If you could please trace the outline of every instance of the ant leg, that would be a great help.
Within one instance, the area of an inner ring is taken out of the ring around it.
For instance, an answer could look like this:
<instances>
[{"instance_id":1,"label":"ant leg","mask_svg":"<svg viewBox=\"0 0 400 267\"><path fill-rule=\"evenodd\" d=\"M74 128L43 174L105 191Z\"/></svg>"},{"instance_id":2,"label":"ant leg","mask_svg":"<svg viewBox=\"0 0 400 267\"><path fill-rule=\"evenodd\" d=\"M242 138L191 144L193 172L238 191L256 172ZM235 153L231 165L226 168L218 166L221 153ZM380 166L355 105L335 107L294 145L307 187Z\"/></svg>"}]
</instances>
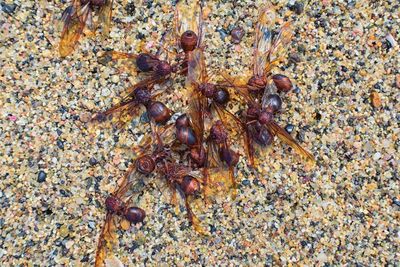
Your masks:
<instances>
[{"instance_id":1,"label":"ant leg","mask_svg":"<svg viewBox=\"0 0 400 267\"><path fill-rule=\"evenodd\" d=\"M230 166L232 167L229 167L229 176L231 181L232 187L232 199L235 199L237 195L237 185L234 174L234 167Z\"/></svg>"},{"instance_id":2,"label":"ant leg","mask_svg":"<svg viewBox=\"0 0 400 267\"><path fill-rule=\"evenodd\" d=\"M249 125L257 122L259 120L253 120L248 122L245 124Z\"/></svg>"},{"instance_id":3,"label":"ant leg","mask_svg":"<svg viewBox=\"0 0 400 267\"><path fill-rule=\"evenodd\" d=\"M189 204L188 196L184 195L185 201L185 205L187 212L188 219L195 231L201 234L206 235L206 233L200 224L200 220L196 217L191 208Z\"/></svg>"},{"instance_id":4,"label":"ant leg","mask_svg":"<svg viewBox=\"0 0 400 267\"><path fill-rule=\"evenodd\" d=\"M208 172L206 168L204 168L203 171L203 185L204 187L203 192L205 204L208 205L209 203L208 198L209 200L209 190L208 185L209 187L208 182Z\"/></svg>"},{"instance_id":5,"label":"ant leg","mask_svg":"<svg viewBox=\"0 0 400 267\"><path fill-rule=\"evenodd\" d=\"M111 60L127 59L136 58L137 56L136 54L123 52L115 51L107 51L101 56L102 58L107 57Z\"/></svg>"}]
</instances>

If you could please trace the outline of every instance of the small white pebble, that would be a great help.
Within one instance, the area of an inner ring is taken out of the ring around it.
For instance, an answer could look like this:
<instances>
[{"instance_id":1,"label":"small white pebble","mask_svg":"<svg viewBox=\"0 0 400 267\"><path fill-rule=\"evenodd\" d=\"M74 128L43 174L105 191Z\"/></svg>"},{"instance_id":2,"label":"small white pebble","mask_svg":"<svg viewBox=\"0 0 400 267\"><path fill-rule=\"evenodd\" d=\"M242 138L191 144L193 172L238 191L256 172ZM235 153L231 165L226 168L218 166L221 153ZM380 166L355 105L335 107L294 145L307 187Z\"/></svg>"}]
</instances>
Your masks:
<instances>
[{"instance_id":1,"label":"small white pebble","mask_svg":"<svg viewBox=\"0 0 400 267\"><path fill-rule=\"evenodd\" d=\"M110 95L111 93L111 91L106 87L104 87L101 92L101 95L104 97L106 97Z\"/></svg>"},{"instance_id":2,"label":"small white pebble","mask_svg":"<svg viewBox=\"0 0 400 267\"><path fill-rule=\"evenodd\" d=\"M115 83L119 83L120 79L118 75L113 75L112 78L112 82Z\"/></svg>"},{"instance_id":3,"label":"small white pebble","mask_svg":"<svg viewBox=\"0 0 400 267\"><path fill-rule=\"evenodd\" d=\"M378 152L373 155L373 160L375 160L375 161L380 159L381 157L381 153Z\"/></svg>"},{"instance_id":4,"label":"small white pebble","mask_svg":"<svg viewBox=\"0 0 400 267\"><path fill-rule=\"evenodd\" d=\"M66 248L68 249L72 247L74 243L74 241L70 240L71 241L67 241L65 245Z\"/></svg>"}]
</instances>

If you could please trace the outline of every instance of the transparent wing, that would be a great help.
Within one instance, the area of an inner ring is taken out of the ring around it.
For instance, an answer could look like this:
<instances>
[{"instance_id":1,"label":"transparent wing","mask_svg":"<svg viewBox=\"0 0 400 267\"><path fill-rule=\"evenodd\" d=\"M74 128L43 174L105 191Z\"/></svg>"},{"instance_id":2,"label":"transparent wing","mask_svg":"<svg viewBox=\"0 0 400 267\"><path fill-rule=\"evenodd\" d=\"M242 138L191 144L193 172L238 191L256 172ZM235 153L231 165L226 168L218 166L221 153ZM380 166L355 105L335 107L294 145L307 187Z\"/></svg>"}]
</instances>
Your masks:
<instances>
[{"instance_id":1,"label":"transparent wing","mask_svg":"<svg viewBox=\"0 0 400 267\"><path fill-rule=\"evenodd\" d=\"M291 39L290 23L285 23L274 37L272 32L276 21L276 14L271 6L267 5L260 10L256 33L256 39L254 45L254 64L253 75L260 77L265 77L271 70L284 56L287 49L287 46Z\"/></svg>"},{"instance_id":2,"label":"transparent wing","mask_svg":"<svg viewBox=\"0 0 400 267\"><path fill-rule=\"evenodd\" d=\"M65 57L72 53L82 34L89 14L89 6L88 4L82 7L78 1L74 1L73 5L72 5L65 10L62 16L62 18L64 25L59 46L59 52L61 57Z\"/></svg>"},{"instance_id":3,"label":"transparent wing","mask_svg":"<svg viewBox=\"0 0 400 267\"><path fill-rule=\"evenodd\" d=\"M288 22L281 27L279 31L276 35L273 40L271 49L269 55L269 61L267 65L266 66L266 71L269 71L286 55L287 49L288 51L287 47L291 40L292 36L291 28L291 24Z\"/></svg>"},{"instance_id":4,"label":"transparent wing","mask_svg":"<svg viewBox=\"0 0 400 267\"><path fill-rule=\"evenodd\" d=\"M205 63L205 58L202 49L198 48L197 48L191 52L189 56L188 63L188 71L186 83L189 84L200 84L207 81L208 80L207 69Z\"/></svg>"},{"instance_id":5,"label":"transparent wing","mask_svg":"<svg viewBox=\"0 0 400 267\"><path fill-rule=\"evenodd\" d=\"M268 60L268 55L271 48L272 36L272 30L276 20L276 16L275 12L271 6L268 5L261 8L259 12L258 21L256 29L256 34L254 46L254 67L253 72L255 76L262 77L264 76L265 65L267 64Z\"/></svg>"},{"instance_id":6,"label":"transparent wing","mask_svg":"<svg viewBox=\"0 0 400 267\"><path fill-rule=\"evenodd\" d=\"M106 0L106 2L101 8L99 12L99 15L98 22L101 26L103 30L103 36L106 37L109 35L111 24L112 16L112 12L113 0Z\"/></svg>"},{"instance_id":7,"label":"transparent wing","mask_svg":"<svg viewBox=\"0 0 400 267\"><path fill-rule=\"evenodd\" d=\"M222 72L221 75L224 79L226 83L224 85L233 89L244 101L247 105L253 106L257 106L258 104L254 98L251 94L248 89L248 86L241 83L236 82L234 78L229 75L229 74Z\"/></svg>"},{"instance_id":8,"label":"transparent wing","mask_svg":"<svg viewBox=\"0 0 400 267\"><path fill-rule=\"evenodd\" d=\"M202 142L204 133L204 123L205 113L207 106L207 99L199 92L198 87L206 78L206 72L205 68L204 55L200 49L196 49L189 55L188 66L188 74L187 78L186 87L188 98L188 114L191 119L193 128L197 136Z\"/></svg>"},{"instance_id":9,"label":"transparent wing","mask_svg":"<svg viewBox=\"0 0 400 267\"><path fill-rule=\"evenodd\" d=\"M113 248L117 242L116 232L115 234L116 227L114 221L114 217L111 213L107 213L101 232L99 236L95 259L95 266L97 267L104 266L104 261L111 256L113 249Z\"/></svg>"},{"instance_id":10,"label":"transparent wing","mask_svg":"<svg viewBox=\"0 0 400 267\"><path fill-rule=\"evenodd\" d=\"M104 121L110 116L117 121L117 127L121 127L130 121L135 117L139 115L140 107L140 105L134 99L130 99L125 101L124 101L102 112L97 113L92 117L92 121Z\"/></svg>"},{"instance_id":11,"label":"transparent wing","mask_svg":"<svg viewBox=\"0 0 400 267\"><path fill-rule=\"evenodd\" d=\"M261 101L261 106L264 108L268 106L269 104L268 99L269 95L278 93L277 92L277 89L274 82L268 81L268 82L263 93L263 95Z\"/></svg>"},{"instance_id":12,"label":"transparent wing","mask_svg":"<svg viewBox=\"0 0 400 267\"><path fill-rule=\"evenodd\" d=\"M292 136L286 132L286 130L279 126L276 122L273 121L267 124L266 125L267 129L274 135L275 135L282 141L288 145L295 150L295 152L301 156L306 159L307 163L311 164L309 165L314 165L315 163L315 159L313 155L300 146Z\"/></svg>"}]
</instances>

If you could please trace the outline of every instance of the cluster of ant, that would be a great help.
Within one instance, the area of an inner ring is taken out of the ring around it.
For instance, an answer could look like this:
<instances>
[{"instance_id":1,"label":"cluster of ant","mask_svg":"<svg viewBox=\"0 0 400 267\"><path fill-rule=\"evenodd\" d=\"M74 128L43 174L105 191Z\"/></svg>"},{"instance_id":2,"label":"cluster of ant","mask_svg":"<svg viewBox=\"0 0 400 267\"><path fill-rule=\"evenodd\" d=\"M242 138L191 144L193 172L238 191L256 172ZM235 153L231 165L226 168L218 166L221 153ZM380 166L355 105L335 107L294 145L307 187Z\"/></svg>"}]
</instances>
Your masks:
<instances>
[{"instance_id":1,"label":"cluster of ant","mask_svg":"<svg viewBox=\"0 0 400 267\"><path fill-rule=\"evenodd\" d=\"M222 188L231 191L233 198L236 193L235 168L239 161L240 155L234 150L232 138L233 132L242 139L250 167L255 165L254 157L256 145L260 147L270 146L276 136L309 162L314 164L314 157L300 146L288 132L276 123L275 116L281 111L282 101L279 94L288 92L294 88L289 78L284 75L271 73L274 66L279 63L291 38L289 23L282 25L278 31L273 31L276 22L275 13L271 6L260 7L254 46L253 74L245 83L237 81L227 73L221 72L222 81L213 81L207 72L202 41L204 35L202 5L200 1L179 1L175 8L175 31L172 41L175 45L176 52L173 59L162 57L162 47L154 54L148 53L136 54L113 51L106 52L102 58L108 61L119 60L127 60L133 62L138 71L146 77L134 85L126 89L126 94L120 103L106 110L93 115L93 122L102 122L111 117L118 120L121 125L139 114L141 107L146 108L152 131L151 137L147 138L135 149L137 156L114 193L107 197L105 204L107 212L106 221L100 235L96 257L96 265L102 265L113 238L114 215L122 216L131 223L136 224L144 221L146 212L142 209L128 204L133 194L134 176L156 174L164 180L173 193L174 198L178 192L184 200L189 220L198 233L206 233L191 208L190 200L202 194L206 200L215 188ZM103 26L103 33L108 34L110 26L112 6L112 0L76 0L63 13L64 26L60 44L60 54L64 57L73 51L83 32L85 25L94 30L93 16L97 15L99 25ZM161 88L164 83L178 75L185 75L186 82L187 111L178 117L174 123L169 123L173 113L166 105L156 99L165 89L155 89L155 85ZM227 104L234 99L232 93L247 107L239 116L227 110Z\"/></svg>"}]
</instances>

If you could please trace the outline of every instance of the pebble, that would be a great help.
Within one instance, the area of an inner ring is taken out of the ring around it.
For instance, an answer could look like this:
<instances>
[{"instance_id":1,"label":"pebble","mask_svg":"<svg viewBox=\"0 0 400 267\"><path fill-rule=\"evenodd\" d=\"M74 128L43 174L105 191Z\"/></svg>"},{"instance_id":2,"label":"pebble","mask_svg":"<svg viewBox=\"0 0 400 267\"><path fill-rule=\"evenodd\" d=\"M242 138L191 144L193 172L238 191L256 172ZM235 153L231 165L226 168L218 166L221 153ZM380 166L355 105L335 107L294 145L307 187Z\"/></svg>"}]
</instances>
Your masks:
<instances>
[{"instance_id":1,"label":"pebble","mask_svg":"<svg viewBox=\"0 0 400 267\"><path fill-rule=\"evenodd\" d=\"M146 124L150 122L150 120L147 112L144 112L140 117L140 122Z\"/></svg>"},{"instance_id":2,"label":"pebble","mask_svg":"<svg viewBox=\"0 0 400 267\"><path fill-rule=\"evenodd\" d=\"M111 91L106 87L104 87L101 91L101 95L104 97L106 97L110 95L111 93Z\"/></svg>"},{"instance_id":3,"label":"pebble","mask_svg":"<svg viewBox=\"0 0 400 267\"><path fill-rule=\"evenodd\" d=\"M92 166L96 165L98 162L96 158L92 157L89 159L89 164Z\"/></svg>"},{"instance_id":4,"label":"pebble","mask_svg":"<svg viewBox=\"0 0 400 267\"><path fill-rule=\"evenodd\" d=\"M7 4L3 2L2 1L1 6L2 11L3 11L8 14L11 15L15 12L17 5L15 4Z\"/></svg>"},{"instance_id":5,"label":"pebble","mask_svg":"<svg viewBox=\"0 0 400 267\"><path fill-rule=\"evenodd\" d=\"M124 267L124 264L121 262L122 261L115 256L113 256L108 258L107 258L103 261L105 261L105 267Z\"/></svg>"},{"instance_id":6,"label":"pebble","mask_svg":"<svg viewBox=\"0 0 400 267\"><path fill-rule=\"evenodd\" d=\"M378 160L381 158L381 153L378 152L373 155L373 160L377 161Z\"/></svg>"},{"instance_id":7,"label":"pebble","mask_svg":"<svg viewBox=\"0 0 400 267\"><path fill-rule=\"evenodd\" d=\"M372 106L375 108L378 108L382 106L382 102L380 96L378 92L373 91L370 96Z\"/></svg>"},{"instance_id":8,"label":"pebble","mask_svg":"<svg viewBox=\"0 0 400 267\"><path fill-rule=\"evenodd\" d=\"M120 79L118 75L113 75L111 79L113 83L117 83L116 84L120 82Z\"/></svg>"},{"instance_id":9,"label":"pebble","mask_svg":"<svg viewBox=\"0 0 400 267\"><path fill-rule=\"evenodd\" d=\"M250 185L250 181L247 179L243 180L242 179L242 184L246 186Z\"/></svg>"},{"instance_id":10,"label":"pebble","mask_svg":"<svg viewBox=\"0 0 400 267\"><path fill-rule=\"evenodd\" d=\"M66 242L65 246L68 250L69 249L74 245L74 241L70 240Z\"/></svg>"},{"instance_id":11,"label":"pebble","mask_svg":"<svg viewBox=\"0 0 400 267\"><path fill-rule=\"evenodd\" d=\"M302 11L303 13L304 7L304 3L299 1L296 1L294 4L290 5L289 4L289 9L293 11L298 15L301 15Z\"/></svg>"},{"instance_id":12,"label":"pebble","mask_svg":"<svg viewBox=\"0 0 400 267\"><path fill-rule=\"evenodd\" d=\"M57 145L60 149L64 149L64 142L62 140L58 139L57 141Z\"/></svg>"},{"instance_id":13,"label":"pebble","mask_svg":"<svg viewBox=\"0 0 400 267\"><path fill-rule=\"evenodd\" d=\"M86 123L90 121L92 117L92 114L88 112L83 112L79 117L81 122L82 122Z\"/></svg>"},{"instance_id":14,"label":"pebble","mask_svg":"<svg viewBox=\"0 0 400 267\"><path fill-rule=\"evenodd\" d=\"M293 124L287 124L285 127L285 129L289 134L292 133L295 127Z\"/></svg>"},{"instance_id":15,"label":"pebble","mask_svg":"<svg viewBox=\"0 0 400 267\"><path fill-rule=\"evenodd\" d=\"M220 35L221 40L224 41L225 41L225 39L228 35L228 34L225 29L221 29L223 28L217 30L217 31Z\"/></svg>"},{"instance_id":16,"label":"pebble","mask_svg":"<svg viewBox=\"0 0 400 267\"><path fill-rule=\"evenodd\" d=\"M239 44L241 41L245 33L243 28L239 26L233 28L231 32L232 43L237 44Z\"/></svg>"},{"instance_id":17,"label":"pebble","mask_svg":"<svg viewBox=\"0 0 400 267\"><path fill-rule=\"evenodd\" d=\"M42 171L39 171L37 180L40 184L41 183L45 182L47 175L44 171L40 170Z\"/></svg>"}]
</instances>

